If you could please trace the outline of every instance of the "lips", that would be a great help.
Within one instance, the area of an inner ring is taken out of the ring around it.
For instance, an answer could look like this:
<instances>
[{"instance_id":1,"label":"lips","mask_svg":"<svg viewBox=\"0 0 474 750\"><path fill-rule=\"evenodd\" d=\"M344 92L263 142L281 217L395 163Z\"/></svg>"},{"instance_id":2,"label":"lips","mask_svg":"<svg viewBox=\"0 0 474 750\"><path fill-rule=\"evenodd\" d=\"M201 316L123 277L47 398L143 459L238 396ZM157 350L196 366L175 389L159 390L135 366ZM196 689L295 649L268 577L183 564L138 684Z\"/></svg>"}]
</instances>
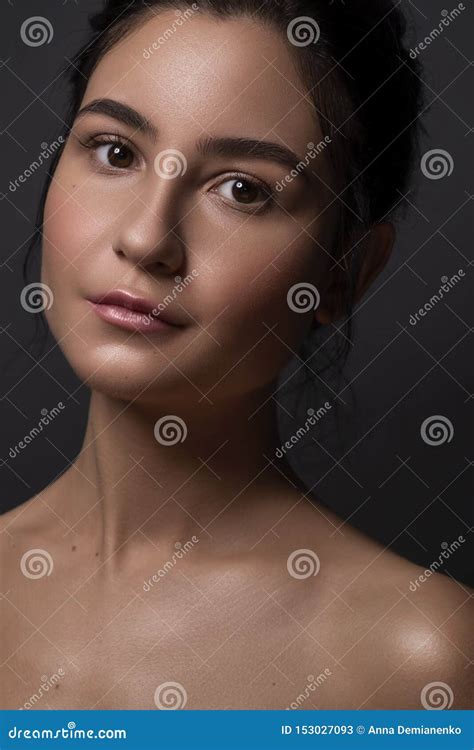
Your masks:
<instances>
[{"instance_id":1,"label":"lips","mask_svg":"<svg viewBox=\"0 0 474 750\"><path fill-rule=\"evenodd\" d=\"M122 290L114 290L103 295L91 296L87 298L96 313L104 320L112 324L128 330L136 330L144 332L171 331L183 326L174 320L168 311L160 310L158 303Z\"/></svg>"}]
</instances>

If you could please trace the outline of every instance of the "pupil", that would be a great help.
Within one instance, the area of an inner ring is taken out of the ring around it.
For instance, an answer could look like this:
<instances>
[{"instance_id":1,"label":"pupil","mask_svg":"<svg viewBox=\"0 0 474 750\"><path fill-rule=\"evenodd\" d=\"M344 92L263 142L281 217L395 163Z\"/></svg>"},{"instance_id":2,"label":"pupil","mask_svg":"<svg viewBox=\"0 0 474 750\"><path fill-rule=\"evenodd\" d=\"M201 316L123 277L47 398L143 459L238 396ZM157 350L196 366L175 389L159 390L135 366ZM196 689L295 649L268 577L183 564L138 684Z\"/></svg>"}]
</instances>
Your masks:
<instances>
[{"instance_id":1,"label":"pupil","mask_svg":"<svg viewBox=\"0 0 474 750\"><path fill-rule=\"evenodd\" d=\"M250 203L254 201L258 198L259 188L247 181L237 180L234 185L233 190L233 194L236 199L237 200L244 203Z\"/></svg>"}]
</instances>

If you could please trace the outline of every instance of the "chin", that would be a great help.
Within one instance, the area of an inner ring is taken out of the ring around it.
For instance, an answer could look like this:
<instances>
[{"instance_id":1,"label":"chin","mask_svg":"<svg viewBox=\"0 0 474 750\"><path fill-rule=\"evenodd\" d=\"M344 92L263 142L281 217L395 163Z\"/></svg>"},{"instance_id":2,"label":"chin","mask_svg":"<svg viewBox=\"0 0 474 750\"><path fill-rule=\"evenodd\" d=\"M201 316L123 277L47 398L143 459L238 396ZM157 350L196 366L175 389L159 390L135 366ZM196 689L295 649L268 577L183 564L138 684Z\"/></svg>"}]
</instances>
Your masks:
<instances>
[{"instance_id":1,"label":"chin","mask_svg":"<svg viewBox=\"0 0 474 750\"><path fill-rule=\"evenodd\" d=\"M112 398L127 401L136 400L159 403L163 400L169 401L178 390L182 393L182 381L186 382L182 375L165 360L159 357L146 357L144 362L131 351L125 355L114 347L111 352L107 347L71 349L61 341L62 351L70 366L81 382L91 390L99 392Z\"/></svg>"}]
</instances>

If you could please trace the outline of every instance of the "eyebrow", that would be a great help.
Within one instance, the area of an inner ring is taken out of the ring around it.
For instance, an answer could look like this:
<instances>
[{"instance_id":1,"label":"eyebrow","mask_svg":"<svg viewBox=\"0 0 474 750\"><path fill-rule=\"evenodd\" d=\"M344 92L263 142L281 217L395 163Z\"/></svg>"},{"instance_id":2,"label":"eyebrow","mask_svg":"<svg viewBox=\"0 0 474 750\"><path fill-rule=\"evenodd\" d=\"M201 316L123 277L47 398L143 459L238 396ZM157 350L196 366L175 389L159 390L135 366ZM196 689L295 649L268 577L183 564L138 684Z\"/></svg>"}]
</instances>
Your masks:
<instances>
[{"instance_id":1,"label":"eyebrow","mask_svg":"<svg viewBox=\"0 0 474 750\"><path fill-rule=\"evenodd\" d=\"M113 118L121 122L137 131L141 132L148 136L155 142L159 134L157 129L151 124L149 120L137 111L129 106L112 99L103 98L94 100L82 108L77 115L76 120L88 113L95 113L105 115Z\"/></svg>"},{"instance_id":2,"label":"eyebrow","mask_svg":"<svg viewBox=\"0 0 474 750\"><path fill-rule=\"evenodd\" d=\"M252 158L276 162L290 169L296 169L304 160L299 158L297 154L289 148L274 142L242 137L213 137L207 136L197 141L197 149L200 154L205 155L228 156ZM148 136L155 143L158 137L158 130L146 117L133 108L115 100L104 98L91 101L78 112L76 120L88 113L102 114L113 118L141 133ZM304 175L304 171L299 172Z\"/></svg>"}]
</instances>

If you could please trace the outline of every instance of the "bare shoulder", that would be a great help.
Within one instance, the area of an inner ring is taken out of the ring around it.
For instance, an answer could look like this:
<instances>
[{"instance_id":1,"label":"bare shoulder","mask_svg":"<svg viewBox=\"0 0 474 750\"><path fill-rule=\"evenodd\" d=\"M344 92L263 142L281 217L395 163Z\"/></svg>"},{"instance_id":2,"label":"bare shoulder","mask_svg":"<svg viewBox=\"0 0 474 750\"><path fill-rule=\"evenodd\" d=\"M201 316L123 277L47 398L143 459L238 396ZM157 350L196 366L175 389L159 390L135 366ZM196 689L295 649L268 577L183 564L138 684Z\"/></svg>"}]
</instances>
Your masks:
<instances>
[{"instance_id":1,"label":"bare shoulder","mask_svg":"<svg viewBox=\"0 0 474 750\"><path fill-rule=\"evenodd\" d=\"M71 496L70 481L73 471L69 468L57 477L48 485L25 501L0 516L0 533L2 537L9 536L27 537L31 536L38 537L55 531L62 519L68 506L68 500Z\"/></svg>"},{"instance_id":2,"label":"bare shoulder","mask_svg":"<svg viewBox=\"0 0 474 750\"><path fill-rule=\"evenodd\" d=\"M471 707L473 686L471 661L473 654L473 592L464 584L442 573L430 561L426 569L395 554L384 552L378 570L373 575L380 574L387 583L380 597L380 606L366 605L374 611L374 644L389 666L388 674L382 675L387 682L381 684L375 698L384 701L384 694L393 696L404 708L447 708L466 709ZM380 586L368 578L368 589L379 592Z\"/></svg>"},{"instance_id":3,"label":"bare shoulder","mask_svg":"<svg viewBox=\"0 0 474 750\"><path fill-rule=\"evenodd\" d=\"M18 562L24 552L40 545L36 543L42 536L40 531L45 519L45 509L41 502L39 496L35 495L23 503L4 513L0 517L0 558L1 582L0 591L5 592L20 574L20 569Z\"/></svg>"},{"instance_id":4,"label":"bare shoulder","mask_svg":"<svg viewBox=\"0 0 474 750\"><path fill-rule=\"evenodd\" d=\"M37 516L40 495L34 495L29 499L0 515L0 532L8 532L14 525L18 528L23 525L24 522L31 518L33 514Z\"/></svg>"},{"instance_id":5,"label":"bare shoulder","mask_svg":"<svg viewBox=\"0 0 474 750\"><path fill-rule=\"evenodd\" d=\"M473 591L466 585L442 573L446 552L455 553L455 549L439 549L439 558L429 563L426 569L407 560L343 521L329 509L316 504L310 511L306 508L275 531L280 536L290 575L281 592L290 611L299 614L306 633L314 640L302 658L307 659L311 650L319 654L320 659L310 671L317 675L323 663L341 676L341 684L350 685L350 694L343 701L340 708L394 708L413 709L445 706L460 709L469 708L473 689L471 660L473 648Z\"/></svg>"},{"instance_id":6,"label":"bare shoulder","mask_svg":"<svg viewBox=\"0 0 474 750\"><path fill-rule=\"evenodd\" d=\"M2 639L0 639L0 662L5 663L23 641L31 635L31 617L35 615L28 609L37 602L36 598L27 595L26 584L28 580L25 576L30 573L29 578L34 578L39 568L48 563L46 547L50 546L45 537L45 507L36 495L0 516L0 618L2 622Z\"/></svg>"},{"instance_id":7,"label":"bare shoulder","mask_svg":"<svg viewBox=\"0 0 474 750\"><path fill-rule=\"evenodd\" d=\"M33 533L36 534L47 523L47 519L51 517L52 512L47 504L48 500L48 490L44 491L33 496L19 505L8 511L0 515L0 538L5 542L6 538L20 537L24 538Z\"/></svg>"},{"instance_id":8,"label":"bare shoulder","mask_svg":"<svg viewBox=\"0 0 474 750\"><path fill-rule=\"evenodd\" d=\"M0 517L0 568L2 572L2 578L9 577L12 572L18 572L18 563L22 555L38 548L50 548L64 531L64 524L62 524L60 515L56 511L55 504L58 493L57 482L50 485L21 504L4 513Z\"/></svg>"}]
</instances>

